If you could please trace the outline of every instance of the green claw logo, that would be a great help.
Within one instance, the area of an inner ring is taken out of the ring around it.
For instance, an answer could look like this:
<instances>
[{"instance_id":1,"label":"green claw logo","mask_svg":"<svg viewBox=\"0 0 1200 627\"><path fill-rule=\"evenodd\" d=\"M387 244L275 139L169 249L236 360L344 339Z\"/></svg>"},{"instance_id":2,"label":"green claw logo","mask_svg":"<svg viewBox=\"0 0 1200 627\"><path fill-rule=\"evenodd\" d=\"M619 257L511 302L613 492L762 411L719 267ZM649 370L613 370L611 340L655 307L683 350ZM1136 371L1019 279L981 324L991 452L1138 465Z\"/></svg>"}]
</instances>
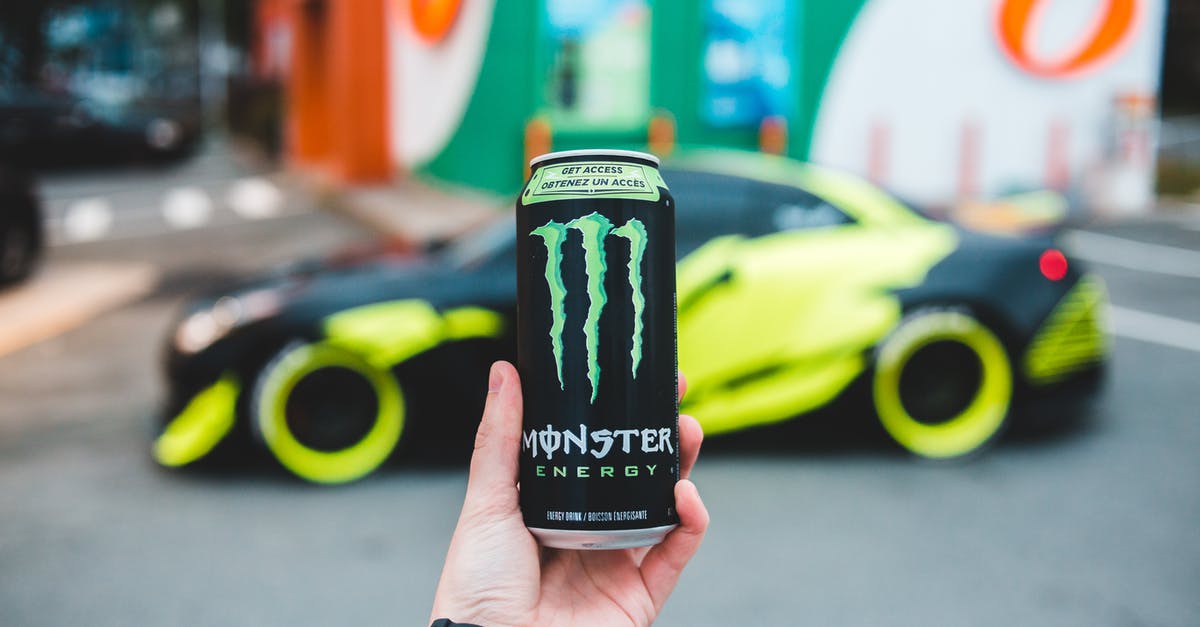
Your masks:
<instances>
[{"instance_id":1,"label":"green claw logo","mask_svg":"<svg viewBox=\"0 0 1200 627\"><path fill-rule=\"evenodd\" d=\"M634 322L631 355L631 375L636 378L642 355L642 336L645 299L642 289L641 267L646 247L647 236L644 224L635 218L614 229L610 220L594 212L563 224L552 221L530 232L530 236L539 236L547 249L545 276L550 295L552 322L550 335L560 389L565 389L562 371L563 342L562 334L565 323L565 298L567 291L561 276L562 248L569 229L575 229L581 233L589 304L583 328L588 360L588 376L592 391L590 400L593 404L597 397L600 372L598 361L599 339L598 327L601 314L607 300L604 283L607 266L604 242L609 234L629 240L631 253L628 265L628 280L633 294Z\"/></svg>"}]
</instances>

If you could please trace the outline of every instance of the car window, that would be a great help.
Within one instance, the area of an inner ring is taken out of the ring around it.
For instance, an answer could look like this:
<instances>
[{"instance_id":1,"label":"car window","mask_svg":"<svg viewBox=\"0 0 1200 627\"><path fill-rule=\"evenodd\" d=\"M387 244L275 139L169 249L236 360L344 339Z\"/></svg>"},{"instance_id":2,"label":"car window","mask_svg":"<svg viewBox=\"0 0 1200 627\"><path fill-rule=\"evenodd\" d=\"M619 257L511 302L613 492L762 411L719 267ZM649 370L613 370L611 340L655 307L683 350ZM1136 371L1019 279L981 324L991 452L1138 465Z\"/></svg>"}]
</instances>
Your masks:
<instances>
[{"instance_id":1,"label":"car window","mask_svg":"<svg viewBox=\"0 0 1200 627\"><path fill-rule=\"evenodd\" d=\"M444 253L446 259L453 266L461 268L474 268L486 263L515 263L515 229L511 214L507 218L497 219L486 225L462 235L449 244Z\"/></svg>"},{"instance_id":2,"label":"car window","mask_svg":"<svg viewBox=\"0 0 1200 627\"><path fill-rule=\"evenodd\" d=\"M745 214L751 201L749 181L743 178L704 172L668 169L663 171L663 175L676 202L676 225L678 254L683 255L717 236L746 232Z\"/></svg>"},{"instance_id":3,"label":"car window","mask_svg":"<svg viewBox=\"0 0 1200 627\"><path fill-rule=\"evenodd\" d=\"M834 205L802 189L792 186L763 183L756 184L754 209L749 216L751 235L760 235L782 231L805 230L853 223L852 219Z\"/></svg>"}]
</instances>

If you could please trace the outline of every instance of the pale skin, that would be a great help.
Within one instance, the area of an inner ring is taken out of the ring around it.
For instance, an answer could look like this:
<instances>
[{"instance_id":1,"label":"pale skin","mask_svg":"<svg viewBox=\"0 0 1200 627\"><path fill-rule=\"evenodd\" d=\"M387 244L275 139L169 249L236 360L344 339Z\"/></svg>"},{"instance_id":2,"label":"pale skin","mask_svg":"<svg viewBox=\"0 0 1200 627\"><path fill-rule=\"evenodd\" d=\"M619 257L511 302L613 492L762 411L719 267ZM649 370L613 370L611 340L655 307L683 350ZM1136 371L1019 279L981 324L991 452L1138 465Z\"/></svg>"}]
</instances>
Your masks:
<instances>
[{"instance_id":1,"label":"pale skin","mask_svg":"<svg viewBox=\"0 0 1200 627\"><path fill-rule=\"evenodd\" d=\"M518 504L518 464L522 416L522 398L518 373L508 362L497 362L491 369L487 402L477 434L465 501L451 543L436 594L431 617L490 626L519 625L648 625L657 617L684 568L699 547L710 519L694 484L687 479L696 460L703 435L699 424L689 416L679 417L681 478L675 487L676 508L681 522L661 543L651 548L603 551L581 551L541 548L526 528ZM680 396L685 387L681 379Z\"/></svg>"}]
</instances>

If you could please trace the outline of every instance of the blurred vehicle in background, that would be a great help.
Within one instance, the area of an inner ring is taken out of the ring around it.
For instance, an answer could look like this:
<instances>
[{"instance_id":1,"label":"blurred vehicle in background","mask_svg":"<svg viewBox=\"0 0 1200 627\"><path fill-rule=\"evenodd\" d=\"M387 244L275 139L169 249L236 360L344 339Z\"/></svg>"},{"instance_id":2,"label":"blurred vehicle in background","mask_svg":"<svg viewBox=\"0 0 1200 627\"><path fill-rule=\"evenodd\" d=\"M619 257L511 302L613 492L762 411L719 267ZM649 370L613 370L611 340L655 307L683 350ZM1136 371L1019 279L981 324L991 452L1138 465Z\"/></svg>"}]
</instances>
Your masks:
<instances>
[{"instance_id":1,"label":"blurred vehicle in background","mask_svg":"<svg viewBox=\"0 0 1200 627\"><path fill-rule=\"evenodd\" d=\"M200 136L200 118L198 108L141 101L105 104L96 100L64 93L52 93L27 88L13 87L0 90L0 157L30 165L54 165L108 162L113 159L174 159L188 155Z\"/></svg>"},{"instance_id":2,"label":"blurred vehicle in background","mask_svg":"<svg viewBox=\"0 0 1200 627\"><path fill-rule=\"evenodd\" d=\"M1015 405L1097 380L1106 350L1100 315L1106 299L1102 284L1045 240L979 234L929 219L863 179L778 157L728 151L688 153L662 168L677 202L679 362L690 383L683 411L696 415L710 435L769 425L835 405L845 397L866 396L890 437L917 456L959 458L984 448L1003 430ZM332 484L352 480L373 471L397 451L468 451L483 399L481 383L492 360L514 358L515 234L510 219L505 219L421 257L400 259L384 255L353 261L316 262L250 281L188 304L167 345L168 406L152 454L163 466L182 467L202 459L268 452L286 469L307 480Z\"/></svg>"},{"instance_id":3,"label":"blurred vehicle in background","mask_svg":"<svg viewBox=\"0 0 1200 627\"><path fill-rule=\"evenodd\" d=\"M109 165L125 161L184 157L197 142L201 131L202 74L197 7L192 3L157 0L141 2L85 2L81 0L60 0L0 4L0 157L28 166ZM214 57L228 57L226 49L211 42L204 50Z\"/></svg>"},{"instance_id":4,"label":"blurred vehicle in background","mask_svg":"<svg viewBox=\"0 0 1200 627\"><path fill-rule=\"evenodd\" d=\"M33 272L42 254L43 240L41 204L36 192L33 180L27 173L0 161L0 288L26 278Z\"/></svg>"}]
</instances>

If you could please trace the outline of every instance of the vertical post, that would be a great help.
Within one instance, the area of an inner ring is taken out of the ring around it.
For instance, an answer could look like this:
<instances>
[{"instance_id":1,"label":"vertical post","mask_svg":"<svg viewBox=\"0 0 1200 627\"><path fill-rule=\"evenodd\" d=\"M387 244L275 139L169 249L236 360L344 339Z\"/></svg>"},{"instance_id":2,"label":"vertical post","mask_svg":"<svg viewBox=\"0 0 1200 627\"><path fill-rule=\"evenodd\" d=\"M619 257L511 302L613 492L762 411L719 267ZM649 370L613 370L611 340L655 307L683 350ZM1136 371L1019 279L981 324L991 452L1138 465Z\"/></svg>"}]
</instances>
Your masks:
<instances>
[{"instance_id":1,"label":"vertical post","mask_svg":"<svg viewBox=\"0 0 1200 627\"><path fill-rule=\"evenodd\" d=\"M323 1L295 2L290 5L290 20L293 26L291 54L286 81L286 149L289 158L300 163L313 163L327 157L330 147L329 109L326 94L326 64L327 52L326 29L327 7Z\"/></svg>"},{"instance_id":2,"label":"vertical post","mask_svg":"<svg viewBox=\"0 0 1200 627\"><path fill-rule=\"evenodd\" d=\"M963 122L960 138L960 154L958 180L958 194L959 200L968 200L976 198L979 192L980 131L977 123L971 119Z\"/></svg>"},{"instance_id":3,"label":"vertical post","mask_svg":"<svg viewBox=\"0 0 1200 627\"><path fill-rule=\"evenodd\" d=\"M653 115L649 122L647 131L648 147L651 153L663 158L669 157L675 147L676 139L675 117L668 111L660 110Z\"/></svg>"},{"instance_id":4,"label":"vertical post","mask_svg":"<svg viewBox=\"0 0 1200 627\"><path fill-rule=\"evenodd\" d=\"M763 118L759 128L759 145L760 151L769 154L780 155L785 154L787 147L787 121L783 116L774 115Z\"/></svg>"},{"instance_id":5,"label":"vertical post","mask_svg":"<svg viewBox=\"0 0 1200 627\"><path fill-rule=\"evenodd\" d=\"M370 182L387 180L392 174L388 137L387 86L387 6L384 0L353 1L328 1L330 31L328 93L330 98L331 146L334 154L336 174L346 181Z\"/></svg>"},{"instance_id":6,"label":"vertical post","mask_svg":"<svg viewBox=\"0 0 1200 627\"><path fill-rule=\"evenodd\" d=\"M1045 185L1049 188L1061 191L1066 190L1069 184L1069 128L1066 122L1059 117L1052 121L1049 128L1046 161Z\"/></svg>"},{"instance_id":7,"label":"vertical post","mask_svg":"<svg viewBox=\"0 0 1200 627\"><path fill-rule=\"evenodd\" d=\"M875 120L870 127L868 139L868 165L867 170L869 180L878 185L885 185L887 177L888 162L890 151L890 129L885 123L879 120Z\"/></svg>"},{"instance_id":8,"label":"vertical post","mask_svg":"<svg viewBox=\"0 0 1200 627\"><path fill-rule=\"evenodd\" d=\"M535 117L526 123L524 131L524 150L523 179L528 179L530 172L529 161L535 157L551 151L552 145L552 129L548 121L541 117Z\"/></svg>"}]
</instances>

